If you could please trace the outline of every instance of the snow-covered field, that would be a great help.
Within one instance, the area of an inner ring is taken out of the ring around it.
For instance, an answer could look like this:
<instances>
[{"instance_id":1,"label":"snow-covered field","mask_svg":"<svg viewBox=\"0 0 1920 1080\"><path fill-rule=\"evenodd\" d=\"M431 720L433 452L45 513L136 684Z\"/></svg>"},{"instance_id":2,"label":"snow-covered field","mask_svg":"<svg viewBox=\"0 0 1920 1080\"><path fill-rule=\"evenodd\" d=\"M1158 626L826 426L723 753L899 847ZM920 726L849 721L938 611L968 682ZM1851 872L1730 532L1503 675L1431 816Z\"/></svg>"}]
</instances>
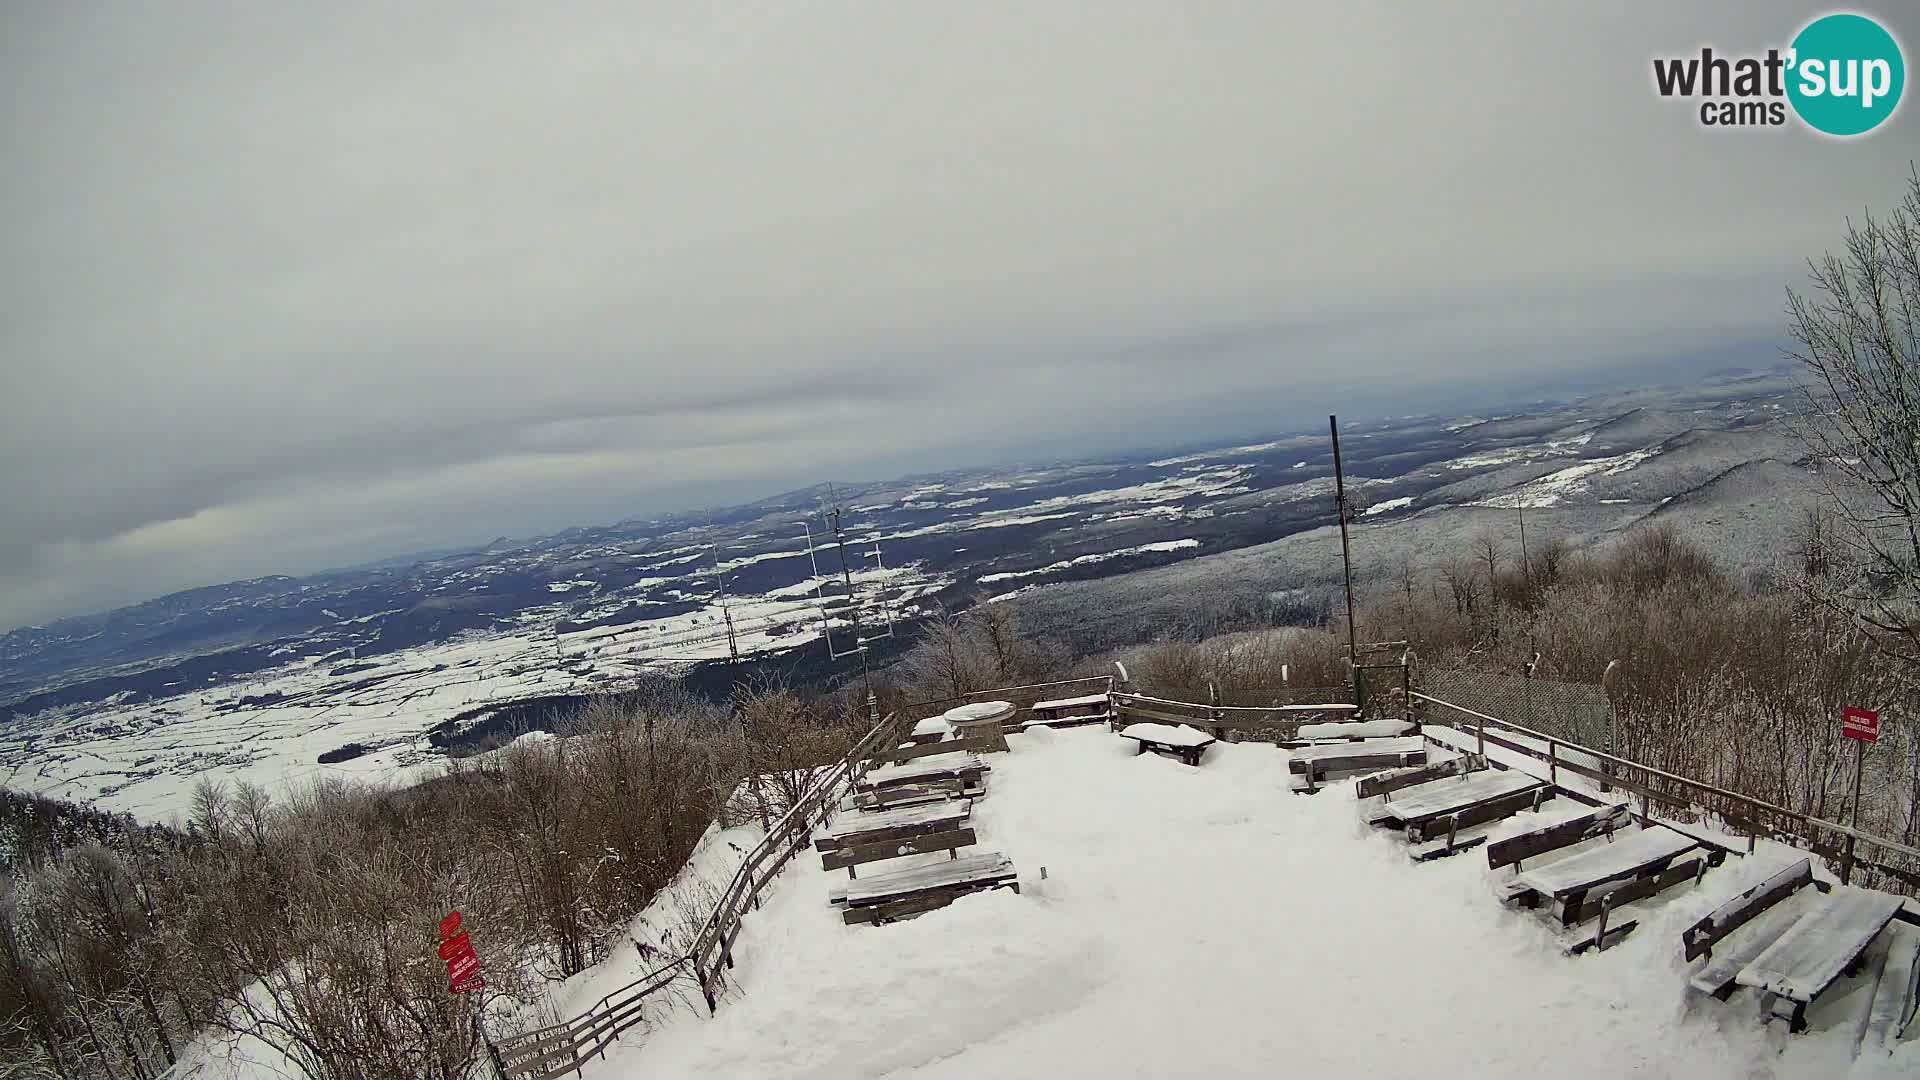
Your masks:
<instances>
[{"instance_id":1,"label":"snow-covered field","mask_svg":"<svg viewBox=\"0 0 1920 1080\"><path fill-rule=\"evenodd\" d=\"M442 760L427 733L437 725L486 706L548 696L617 691L643 675L674 672L699 659L722 659L729 654L718 609L560 634L550 626L531 626L523 632L469 634L462 639L395 652L364 662L291 656L287 665L254 677L138 703L50 712L0 738L0 785L98 804L165 822L186 810L193 785L203 777L229 784L244 781L278 790L324 772L397 782ZM742 654L792 647L820 636L811 579L757 596L734 596L729 602ZM861 588L885 586L902 610L943 582L911 568L865 569L854 577ZM352 744L365 748L357 757L324 763L318 757Z\"/></svg>"},{"instance_id":2,"label":"snow-covered field","mask_svg":"<svg viewBox=\"0 0 1920 1080\"><path fill-rule=\"evenodd\" d=\"M766 908L748 919L738 949L737 981L714 1018L685 1008L586 1069L589 1080L634 1077L1204 1077L1838 1077L1850 1074L1856 1020L1871 988L1845 983L1810 1013L1812 1032L1790 1038L1780 1025L1763 1026L1749 994L1720 1004L1689 992L1677 945L1682 927L1789 856L1771 847L1613 917L1641 919L1640 929L1606 953L1570 958L1539 916L1501 907L1481 853L1415 866L1396 837L1360 825L1347 783L1310 798L1288 794L1280 751L1253 744L1216 746L1198 769L1132 750L1102 728L1014 735L1012 753L994 756L989 795L975 805L982 849L1006 852L1020 865L1023 893L984 893L904 924L847 928L825 897L840 875L803 856L772 888ZM585 974L568 998L588 998L633 976L631 959ZM1920 1076L1920 1043L1907 1041L1877 1075Z\"/></svg>"}]
</instances>

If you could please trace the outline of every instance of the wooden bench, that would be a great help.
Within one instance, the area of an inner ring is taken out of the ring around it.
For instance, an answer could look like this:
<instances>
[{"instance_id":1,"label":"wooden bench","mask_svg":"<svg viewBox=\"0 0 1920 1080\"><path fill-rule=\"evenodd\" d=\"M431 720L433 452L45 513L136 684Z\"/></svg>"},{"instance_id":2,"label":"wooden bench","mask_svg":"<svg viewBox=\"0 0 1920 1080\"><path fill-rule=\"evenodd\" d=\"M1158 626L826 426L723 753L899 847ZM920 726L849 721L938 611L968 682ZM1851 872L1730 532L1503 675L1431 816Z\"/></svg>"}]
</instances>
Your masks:
<instances>
[{"instance_id":1,"label":"wooden bench","mask_svg":"<svg viewBox=\"0 0 1920 1080\"><path fill-rule=\"evenodd\" d=\"M1294 739L1288 745L1297 745L1335 741L1359 741L1365 739L1400 737L1416 731L1416 724L1405 720L1383 719L1367 721L1347 721L1318 724L1302 724L1297 727Z\"/></svg>"},{"instance_id":2,"label":"wooden bench","mask_svg":"<svg viewBox=\"0 0 1920 1080\"><path fill-rule=\"evenodd\" d=\"M1520 868L1525 859L1532 858L1602 836L1609 836L1631 823L1631 810L1625 804L1614 804L1595 809L1567 819L1516 834L1489 845L1487 853L1490 870L1510 865Z\"/></svg>"},{"instance_id":3,"label":"wooden bench","mask_svg":"<svg viewBox=\"0 0 1920 1080\"><path fill-rule=\"evenodd\" d=\"M978 838L971 828L960 828L941 832L925 833L876 842L844 845L822 854L822 868L828 871L846 868L849 878L858 879L857 866L887 859L926 854L946 850L953 861L958 859L958 848L974 846Z\"/></svg>"},{"instance_id":4,"label":"wooden bench","mask_svg":"<svg viewBox=\"0 0 1920 1080\"><path fill-rule=\"evenodd\" d=\"M951 733L951 729L942 717L936 716L919 720L907 737L907 742L915 744L925 744L942 742Z\"/></svg>"},{"instance_id":5,"label":"wooden bench","mask_svg":"<svg viewBox=\"0 0 1920 1080\"><path fill-rule=\"evenodd\" d=\"M1793 1032L1805 1030L1805 1009L1844 974L1857 967L1865 950L1901 910L1903 898L1877 891L1839 886L1820 900L1736 976L1736 983L1767 993L1770 1016L1787 1020Z\"/></svg>"},{"instance_id":6,"label":"wooden bench","mask_svg":"<svg viewBox=\"0 0 1920 1080\"><path fill-rule=\"evenodd\" d=\"M876 843L929 833L946 832L964 826L970 817L971 801L966 799L947 799L941 801L843 817L823 835L815 839L816 851L827 852L843 846Z\"/></svg>"},{"instance_id":7,"label":"wooden bench","mask_svg":"<svg viewBox=\"0 0 1920 1080\"><path fill-rule=\"evenodd\" d=\"M1462 838L1459 831L1501 820L1527 810L1537 811L1557 794L1551 785L1537 784L1507 795L1491 798L1418 824L1405 826L1409 857L1416 862L1448 857L1476 847L1490 839L1485 833Z\"/></svg>"},{"instance_id":8,"label":"wooden bench","mask_svg":"<svg viewBox=\"0 0 1920 1080\"><path fill-rule=\"evenodd\" d=\"M1136 744L1136 756L1149 750L1178 758L1191 766L1198 766L1206 749L1217 741L1212 735L1187 727L1150 723L1138 723L1128 726L1119 733L1122 738L1133 740Z\"/></svg>"},{"instance_id":9,"label":"wooden bench","mask_svg":"<svg viewBox=\"0 0 1920 1080\"><path fill-rule=\"evenodd\" d=\"M1759 915L1805 886L1814 884L1810 860L1803 858L1787 866L1761 882L1728 899L1712 912L1682 932L1683 956L1689 961L1701 956L1711 956L1715 944Z\"/></svg>"},{"instance_id":10,"label":"wooden bench","mask_svg":"<svg viewBox=\"0 0 1920 1080\"><path fill-rule=\"evenodd\" d=\"M1689 986L1699 992L1720 1000L1728 999L1737 987L1737 975L1770 947L1805 914L1811 903L1802 896L1797 895L1783 900L1757 914L1715 946L1703 965L1689 977Z\"/></svg>"},{"instance_id":11,"label":"wooden bench","mask_svg":"<svg viewBox=\"0 0 1920 1080\"><path fill-rule=\"evenodd\" d=\"M1485 804L1497 803L1501 805L1519 795L1530 804L1534 790L1545 787L1542 782L1526 774L1508 770L1474 771L1458 777L1437 780L1404 789L1383 806L1386 826L1419 830L1434 822Z\"/></svg>"},{"instance_id":12,"label":"wooden bench","mask_svg":"<svg viewBox=\"0 0 1920 1080\"><path fill-rule=\"evenodd\" d=\"M989 768L978 756L970 752L949 752L900 764L869 769L854 785L855 791L874 791L896 786L910 786L942 781L958 780L964 782L977 781Z\"/></svg>"},{"instance_id":13,"label":"wooden bench","mask_svg":"<svg viewBox=\"0 0 1920 1080\"><path fill-rule=\"evenodd\" d=\"M1057 724L1066 725L1098 722L1110 720L1112 715L1109 695L1098 694L1036 702L1028 708L1033 717L1027 721L1026 726Z\"/></svg>"},{"instance_id":14,"label":"wooden bench","mask_svg":"<svg viewBox=\"0 0 1920 1080\"><path fill-rule=\"evenodd\" d=\"M1910 1023L1920 1002L1920 931L1895 926L1886 931L1890 939L1882 956L1876 986L1860 1031L1856 1055L1891 1055L1904 1026Z\"/></svg>"},{"instance_id":15,"label":"wooden bench","mask_svg":"<svg viewBox=\"0 0 1920 1080\"><path fill-rule=\"evenodd\" d=\"M1009 748L1003 733L994 732L934 742L910 742L889 750L877 751L870 759L877 767L889 764L903 764L923 758L955 753L978 754L1005 751Z\"/></svg>"},{"instance_id":16,"label":"wooden bench","mask_svg":"<svg viewBox=\"0 0 1920 1080\"><path fill-rule=\"evenodd\" d=\"M1636 927L1635 921L1608 928L1607 916L1613 906L1650 896L1689 878L1696 878L1707 868L1705 860L1674 861L1680 856L1699 847L1694 839L1658 825L1635 832L1616 834L1606 845L1520 873L1515 879L1510 898L1529 908L1545 899L1558 904L1560 925L1567 928L1597 916L1602 922L1591 940L1576 944L1571 951L1578 952L1588 947L1604 948Z\"/></svg>"},{"instance_id":17,"label":"wooden bench","mask_svg":"<svg viewBox=\"0 0 1920 1080\"><path fill-rule=\"evenodd\" d=\"M882 924L943 907L969 893L998 888L1020 889L1012 860L1000 853L991 852L875 875L849 882L845 888L834 890L829 899L844 907L843 921L848 924Z\"/></svg>"},{"instance_id":18,"label":"wooden bench","mask_svg":"<svg viewBox=\"0 0 1920 1080\"><path fill-rule=\"evenodd\" d=\"M1423 738L1418 736L1308 745L1291 749L1287 768L1304 782L1295 790L1313 791L1316 783L1336 773L1347 774L1426 764L1427 744Z\"/></svg>"},{"instance_id":19,"label":"wooden bench","mask_svg":"<svg viewBox=\"0 0 1920 1080\"><path fill-rule=\"evenodd\" d=\"M896 785L870 790L856 790L850 795L849 804L851 808L872 813L925 804L982 797L986 794L985 776L969 780L958 778L928 781L923 783Z\"/></svg>"}]
</instances>

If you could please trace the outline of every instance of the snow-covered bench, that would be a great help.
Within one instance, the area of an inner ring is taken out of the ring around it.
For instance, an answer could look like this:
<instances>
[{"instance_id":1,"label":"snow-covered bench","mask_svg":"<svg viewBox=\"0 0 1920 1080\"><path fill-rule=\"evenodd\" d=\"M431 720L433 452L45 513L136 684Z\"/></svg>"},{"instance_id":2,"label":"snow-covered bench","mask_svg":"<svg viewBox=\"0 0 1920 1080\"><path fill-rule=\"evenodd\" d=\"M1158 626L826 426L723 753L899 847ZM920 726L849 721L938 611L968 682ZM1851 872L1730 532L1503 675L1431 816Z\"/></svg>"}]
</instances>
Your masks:
<instances>
[{"instance_id":1,"label":"snow-covered bench","mask_svg":"<svg viewBox=\"0 0 1920 1080\"><path fill-rule=\"evenodd\" d=\"M1412 722L1398 719L1380 719L1367 721L1351 721L1300 725L1295 731L1295 741L1305 743L1324 741L1357 741L1363 739L1398 737L1413 731L1417 728Z\"/></svg>"},{"instance_id":2,"label":"snow-covered bench","mask_svg":"<svg viewBox=\"0 0 1920 1080\"><path fill-rule=\"evenodd\" d=\"M940 781L961 780L978 780L989 768L977 755L969 752L953 752L869 770L854 784L857 791L873 791L898 786L910 786Z\"/></svg>"},{"instance_id":3,"label":"snow-covered bench","mask_svg":"<svg viewBox=\"0 0 1920 1080\"><path fill-rule=\"evenodd\" d=\"M915 805L870 813L844 816L815 841L816 851L827 852L844 846L876 843L929 833L947 832L964 826L970 816L971 802L965 799L949 799L934 803Z\"/></svg>"},{"instance_id":4,"label":"snow-covered bench","mask_svg":"<svg viewBox=\"0 0 1920 1080\"><path fill-rule=\"evenodd\" d=\"M1423 738L1414 736L1345 742L1313 744L1294 748L1289 753L1288 770L1300 778L1295 791L1312 792L1316 782L1337 773L1344 774L1420 765L1427 761L1427 745Z\"/></svg>"},{"instance_id":5,"label":"snow-covered bench","mask_svg":"<svg viewBox=\"0 0 1920 1080\"><path fill-rule=\"evenodd\" d=\"M1603 836L1611 837L1613 833L1627 827L1633 818L1629 809L1625 804L1610 804L1569 818L1512 835L1487 847L1489 869L1498 869L1510 865L1519 869L1523 861Z\"/></svg>"},{"instance_id":6,"label":"snow-covered bench","mask_svg":"<svg viewBox=\"0 0 1920 1080\"><path fill-rule=\"evenodd\" d=\"M905 918L942 907L969 893L999 888L1020 892L1013 860L995 851L859 878L829 892L830 902L843 907L843 920L848 924L867 923L878 924Z\"/></svg>"},{"instance_id":7,"label":"snow-covered bench","mask_svg":"<svg viewBox=\"0 0 1920 1080\"><path fill-rule=\"evenodd\" d=\"M1055 699L1035 702L1030 708L1032 718L1027 721L1027 725L1066 724L1090 723L1111 719L1110 697L1103 693L1069 698Z\"/></svg>"},{"instance_id":8,"label":"snow-covered bench","mask_svg":"<svg viewBox=\"0 0 1920 1080\"><path fill-rule=\"evenodd\" d=\"M1213 736L1190 727L1152 723L1137 723L1128 726L1119 733L1121 737L1136 741L1136 755L1150 750L1179 758L1192 766L1198 766L1205 750L1217 741Z\"/></svg>"},{"instance_id":9,"label":"snow-covered bench","mask_svg":"<svg viewBox=\"0 0 1920 1080\"><path fill-rule=\"evenodd\" d=\"M1558 904L1560 925L1567 928L1597 916L1602 920L1592 938L1574 946L1576 953L1592 945L1603 949L1635 928L1633 920L1609 929L1607 917L1612 907L1655 894L1689 878L1698 879L1709 863L1703 859L1675 862L1682 855L1700 846L1693 838L1656 824L1635 832L1617 833L1607 844L1521 873L1514 879L1510 899L1532 908L1544 900ZM1597 891L1597 901L1588 897Z\"/></svg>"},{"instance_id":10,"label":"snow-covered bench","mask_svg":"<svg viewBox=\"0 0 1920 1080\"><path fill-rule=\"evenodd\" d=\"M1872 890L1840 886L1819 901L1736 976L1736 983L1771 994L1768 1006L1773 1017L1787 1019L1793 1032L1804 1030L1806 1008L1845 973L1857 967L1865 950L1902 910L1902 897Z\"/></svg>"}]
</instances>

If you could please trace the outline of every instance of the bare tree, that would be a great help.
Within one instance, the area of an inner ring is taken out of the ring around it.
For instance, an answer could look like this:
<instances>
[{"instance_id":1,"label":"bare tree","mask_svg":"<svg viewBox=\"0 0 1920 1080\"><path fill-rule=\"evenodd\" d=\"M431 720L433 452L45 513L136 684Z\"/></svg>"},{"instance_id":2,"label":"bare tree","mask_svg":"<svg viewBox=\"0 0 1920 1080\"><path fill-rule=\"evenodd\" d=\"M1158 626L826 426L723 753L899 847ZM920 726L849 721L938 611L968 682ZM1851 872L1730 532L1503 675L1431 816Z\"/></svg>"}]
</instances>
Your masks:
<instances>
[{"instance_id":1,"label":"bare tree","mask_svg":"<svg viewBox=\"0 0 1920 1080\"><path fill-rule=\"evenodd\" d=\"M1910 167L1906 196L1882 219L1866 213L1859 223L1848 222L1842 252L1810 260L1808 291L1789 290L1787 312L1807 408L1797 427L1818 460L1821 473L1839 479L1828 491L1838 519L1831 539L1845 557L1848 572L1831 576L1823 595L1853 614L1889 651L1910 663L1920 663L1920 385L1920 172Z\"/></svg>"}]
</instances>

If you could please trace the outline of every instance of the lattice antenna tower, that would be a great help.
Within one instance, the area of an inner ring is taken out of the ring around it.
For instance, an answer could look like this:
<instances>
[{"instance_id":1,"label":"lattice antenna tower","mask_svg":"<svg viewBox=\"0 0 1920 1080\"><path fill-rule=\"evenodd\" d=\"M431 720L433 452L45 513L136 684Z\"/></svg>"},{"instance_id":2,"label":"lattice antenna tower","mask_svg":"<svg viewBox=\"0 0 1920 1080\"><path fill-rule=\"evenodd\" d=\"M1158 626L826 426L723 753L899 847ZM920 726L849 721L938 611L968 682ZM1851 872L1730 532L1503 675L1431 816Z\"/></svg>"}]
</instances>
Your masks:
<instances>
[{"instance_id":1,"label":"lattice antenna tower","mask_svg":"<svg viewBox=\"0 0 1920 1080\"><path fill-rule=\"evenodd\" d=\"M843 596L848 627L837 634L828 610L828 577L820 574L817 550L809 522L803 521L816 591L816 599L822 631L831 659L837 660L853 655L859 656L870 719L876 724L879 719L879 708L872 682L868 642L891 639L896 631L892 609L886 602L883 587L873 590L877 603L864 598L854 582L843 521L844 508L836 503L823 512L825 530L830 533L839 562L839 596ZM875 538L873 550L868 553L880 571L885 569L879 543ZM863 619L863 612L870 609L876 612L876 619Z\"/></svg>"}]
</instances>

